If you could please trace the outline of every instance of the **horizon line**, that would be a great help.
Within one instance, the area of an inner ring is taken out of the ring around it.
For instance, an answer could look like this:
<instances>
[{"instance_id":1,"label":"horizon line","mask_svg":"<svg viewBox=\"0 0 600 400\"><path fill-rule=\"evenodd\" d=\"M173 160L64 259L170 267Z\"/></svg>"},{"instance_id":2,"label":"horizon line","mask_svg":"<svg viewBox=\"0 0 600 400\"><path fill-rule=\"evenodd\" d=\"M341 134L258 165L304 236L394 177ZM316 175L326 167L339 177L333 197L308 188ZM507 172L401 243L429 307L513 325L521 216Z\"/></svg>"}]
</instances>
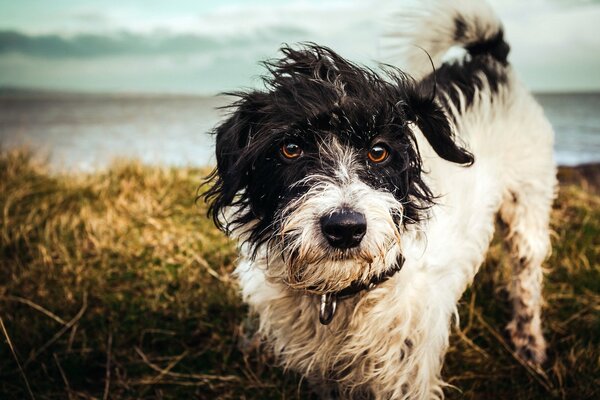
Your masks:
<instances>
[{"instance_id":1,"label":"horizon line","mask_svg":"<svg viewBox=\"0 0 600 400\"><path fill-rule=\"evenodd\" d=\"M226 90L219 92L193 92L171 91L160 91L110 90L61 89L57 89L38 87L33 87L6 85L0 85L0 96L21 95L46 95L69 96L111 96L134 97L201 97L205 98L216 97L225 97L230 90ZM534 95L557 94L600 94L600 88L593 88L581 90L577 88L569 89L529 89ZM257 89L252 87L239 87L240 91Z\"/></svg>"}]
</instances>

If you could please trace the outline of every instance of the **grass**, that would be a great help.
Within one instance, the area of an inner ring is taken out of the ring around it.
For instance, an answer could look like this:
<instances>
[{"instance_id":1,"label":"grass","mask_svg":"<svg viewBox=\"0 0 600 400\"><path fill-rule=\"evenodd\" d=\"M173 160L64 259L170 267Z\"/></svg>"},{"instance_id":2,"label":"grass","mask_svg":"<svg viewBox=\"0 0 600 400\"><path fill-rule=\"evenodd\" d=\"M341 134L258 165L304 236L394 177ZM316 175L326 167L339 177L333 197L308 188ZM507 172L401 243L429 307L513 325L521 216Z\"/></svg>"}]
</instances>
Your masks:
<instances>
[{"instance_id":1,"label":"grass","mask_svg":"<svg viewBox=\"0 0 600 400\"><path fill-rule=\"evenodd\" d=\"M159 169L132 162L118 163L105 172L88 175L55 175L33 161L26 151L1 152L0 157L0 320L0 377L0 399L108 399L183 399L284 399L311 398L309 389L299 376L279 369L267 350L259 348L243 355L237 346L250 324L231 274L236 258L235 248L205 217L205 205L194 203L196 190L206 171L191 169ZM600 199L575 184L563 185L553 211L554 252L547 264L545 326L552 358L542 371L521 364L513 355L502 332L511 311L501 284L506 279L508 260L500 238L494 240L490 254L473 287L464 294L460 307L461 329L454 329L443 377L458 388L446 390L449 398L579 399L600 397L600 385Z\"/></svg>"}]
</instances>

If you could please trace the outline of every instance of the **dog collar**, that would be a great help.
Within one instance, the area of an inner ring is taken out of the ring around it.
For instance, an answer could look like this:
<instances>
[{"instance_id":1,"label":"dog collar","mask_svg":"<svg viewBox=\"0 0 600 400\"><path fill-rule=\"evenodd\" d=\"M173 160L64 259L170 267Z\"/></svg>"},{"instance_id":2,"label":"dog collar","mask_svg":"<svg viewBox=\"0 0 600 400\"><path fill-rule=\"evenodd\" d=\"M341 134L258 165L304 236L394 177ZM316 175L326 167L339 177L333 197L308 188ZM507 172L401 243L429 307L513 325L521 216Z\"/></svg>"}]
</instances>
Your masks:
<instances>
[{"instance_id":1,"label":"dog collar","mask_svg":"<svg viewBox=\"0 0 600 400\"><path fill-rule=\"evenodd\" d=\"M370 291L378 285L386 281L402 269L405 260L404 257L400 256L396 265L392 268L371 278L368 283L364 283L356 281L352 283L348 287L336 292L329 292L321 294L319 312L319 320L322 325L328 325L333 319L335 315L337 307L337 301L343 299L351 297L363 291Z\"/></svg>"}]
</instances>

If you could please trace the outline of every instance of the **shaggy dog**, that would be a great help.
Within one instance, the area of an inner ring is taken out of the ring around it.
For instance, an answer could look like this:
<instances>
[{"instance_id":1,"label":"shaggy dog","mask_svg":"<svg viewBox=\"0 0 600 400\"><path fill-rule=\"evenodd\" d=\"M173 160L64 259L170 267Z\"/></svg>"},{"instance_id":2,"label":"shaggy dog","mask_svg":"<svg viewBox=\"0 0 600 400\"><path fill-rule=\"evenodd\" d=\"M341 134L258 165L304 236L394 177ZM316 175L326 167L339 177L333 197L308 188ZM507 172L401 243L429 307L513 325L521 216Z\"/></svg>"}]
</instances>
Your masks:
<instances>
[{"instance_id":1,"label":"shaggy dog","mask_svg":"<svg viewBox=\"0 0 600 400\"><path fill-rule=\"evenodd\" d=\"M378 73L345 60L330 49L314 45L282 49L284 58L267 64L266 90L239 93L230 116L215 129L217 166L212 175L213 186L206 194L215 223L240 242L241 259L236 271L245 300L260 318L260 331L283 364L305 376L326 397L393 399L443 398L442 361L448 345L450 326L458 301L486 257L497 214L506 225L515 265L509 290L514 309L508 331L518 355L533 363L545 361L545 344L540 323L542 263L549 251L549 213L555 190L555 167L552 148L554 134L539 105L519 82L507 60L509 47L503 39L502 25L484 2L474 0L436 1L431 9L402 16L410 76L389 65ZM442 56L455 44L467 50L459 61L441 63Z\"/></svg>"}]
</instances>

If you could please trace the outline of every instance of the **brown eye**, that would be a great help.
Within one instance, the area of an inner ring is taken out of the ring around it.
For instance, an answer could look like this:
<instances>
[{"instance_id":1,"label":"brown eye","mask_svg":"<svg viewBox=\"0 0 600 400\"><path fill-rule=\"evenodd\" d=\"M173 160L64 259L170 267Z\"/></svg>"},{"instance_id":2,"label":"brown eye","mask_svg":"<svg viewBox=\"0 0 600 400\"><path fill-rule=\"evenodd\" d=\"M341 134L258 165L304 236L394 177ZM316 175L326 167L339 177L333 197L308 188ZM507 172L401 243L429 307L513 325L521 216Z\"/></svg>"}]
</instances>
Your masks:
<instances>
[{"instance_id":1,"label":"brown eye","mask_svg":"<svg viewBox=\"0 0 600 400\"><path fill-rule=\"evenodd\" d=\"M384 161L388 158L389 154L389 153L388 149L384 146L380 144L377 144L372 147L369 151L367 155L370 161L374 163L380 163Z\"/></svg>"},{"instance_id":2,"label":"brown eye","mask_svg":"<svg viewBox=\"0 0 600 400\"><path fill-rule=\"evenodd\" d=\"M299 158L303 153L303 152L302 148L298 145L294 143L284 143L281 147L280 152L281 150L281 154L287 159L291 159L290 160Z\"/></svg>"}]
</instances>

